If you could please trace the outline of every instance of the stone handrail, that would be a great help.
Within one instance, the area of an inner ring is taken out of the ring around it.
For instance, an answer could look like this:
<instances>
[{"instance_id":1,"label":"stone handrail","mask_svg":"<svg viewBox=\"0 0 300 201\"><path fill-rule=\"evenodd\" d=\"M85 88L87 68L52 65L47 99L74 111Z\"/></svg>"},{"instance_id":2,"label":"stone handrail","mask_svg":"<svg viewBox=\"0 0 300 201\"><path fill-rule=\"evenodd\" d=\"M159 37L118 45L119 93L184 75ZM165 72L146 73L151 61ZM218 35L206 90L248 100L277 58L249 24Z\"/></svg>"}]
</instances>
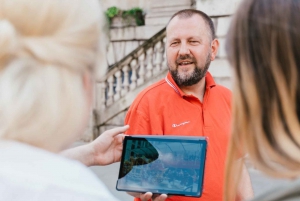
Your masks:
<instances>
[{"instance_id":1,"label":"stone handrail","mask_svg":"<svg viewBox=\"0 0 300 201\"><path fill-rule=\"evenodd\" d=\"M128 93L152 78L167 68L165 54L165 50L166 32L165 28L164 28L125 57L122 60L111 66L110 66L108 71L104 78L99 82L101 91L98 97L102 100L96 100L97 104L98 102L97 109L99 111L104 111L113 104Z\"/></svg>"}]
</instances>

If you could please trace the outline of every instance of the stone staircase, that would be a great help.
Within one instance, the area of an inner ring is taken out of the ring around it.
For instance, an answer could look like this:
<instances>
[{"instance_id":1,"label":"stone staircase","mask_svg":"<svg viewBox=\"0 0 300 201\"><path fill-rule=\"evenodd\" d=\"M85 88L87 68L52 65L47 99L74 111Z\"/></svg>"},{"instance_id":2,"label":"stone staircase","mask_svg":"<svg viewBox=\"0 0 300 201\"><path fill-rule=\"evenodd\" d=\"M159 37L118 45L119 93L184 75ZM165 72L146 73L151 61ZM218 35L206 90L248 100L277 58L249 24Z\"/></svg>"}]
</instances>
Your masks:
<instances>
[{"instance_id":1,"label":"stone staircase","mask_svg":"<svg viewBox=\"0 0 300 201\"><path fill-rule=\"evenodd\" d=\"M124 116L130 105L136 96L141 90L164 77L167 71L164 48L166 37L165 27L163 29L130 53L120 61L110 67L106 75L97 85L96 109L95 110L95 127L98 132L93 134L95 138L101 132L115 126L123 125Z\"/></svg>"}]
</instances>

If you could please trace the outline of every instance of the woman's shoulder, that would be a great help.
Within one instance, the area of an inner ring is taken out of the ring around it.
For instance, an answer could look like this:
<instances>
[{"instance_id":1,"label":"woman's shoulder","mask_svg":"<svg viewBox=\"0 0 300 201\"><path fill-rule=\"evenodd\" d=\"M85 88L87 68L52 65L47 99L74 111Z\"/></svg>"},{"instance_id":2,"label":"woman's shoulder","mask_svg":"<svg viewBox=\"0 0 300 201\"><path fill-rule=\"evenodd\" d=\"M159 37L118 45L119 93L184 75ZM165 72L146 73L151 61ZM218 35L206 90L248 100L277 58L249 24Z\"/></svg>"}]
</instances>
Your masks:
<instances>
[{"instance_id":1,"label":"woman's shoulder","mask_svg":"<svg viewBox=\"0 0 300 201\"><path fill-rule=\"evenodd\" d=\"M1 163L0 172L0 187L9 184L10 188L8 190L18 189L21 194L27 194L29 191L37 197L51 200L52 195L58 195L66 198L69 196L77 198L74 200L96 200L102 198L110 198L107 200L115 200L106 187L97 177L92 171L82 164L76 161L65 158L59 155L55 154L21 143L9 142L11 143L0 143L0 160L5 162Z\"/></svg>"},{"instance_id":2,"label":"woman's shoulder","mask_svg":"<svg viewBox=\"0 0 300 201\"><path fill-rule=\"evenodd\" d=\"M300 199L300 179L296 180L287 185L281 186L278 187L264 193L254 198L252 201L299 201Z\"/></svg>"}]
</instances>

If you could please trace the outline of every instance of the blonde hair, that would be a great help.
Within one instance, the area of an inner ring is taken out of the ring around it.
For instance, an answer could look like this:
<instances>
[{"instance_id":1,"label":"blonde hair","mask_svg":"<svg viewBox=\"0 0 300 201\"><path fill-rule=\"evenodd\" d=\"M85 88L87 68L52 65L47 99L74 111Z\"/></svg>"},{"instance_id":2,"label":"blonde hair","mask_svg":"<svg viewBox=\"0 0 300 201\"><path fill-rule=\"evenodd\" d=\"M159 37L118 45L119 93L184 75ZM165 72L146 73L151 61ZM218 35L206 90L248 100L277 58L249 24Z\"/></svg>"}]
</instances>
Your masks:
<instances>
[{"instance_id":1,"label":"blonde hair","mask_svg":"<svg viewBox=\"0 0 300 201\"><path fill-rule=\"evenodd\" d=\"M299 77L300 73L300 1L284 0L246 0L241 5L232 22L227 43L228 56L234 70L234 83L232 138L227 163L225 191L226 200L231 200L234 196L239 174L241 168L234 164L238 156L247 152L253 165L267 174L274 177L293 178L300 175L300 81Z\"/></svg>"},{"instance_id":2,"label":"blonde hair","mask_svg":"<svg viewBox=\"0 0 300 201\"><path fill-rule=\"evenodd\" d=\"M57 150L62 148L73 139L84 119L89 108L83 81L83 75L87 72L91 73L95 64L98 50L99 28L102 18L98 0L29 0L0 0L0 128L0 138L24 142L35 146Z\"/></svg>"}]
</instances>

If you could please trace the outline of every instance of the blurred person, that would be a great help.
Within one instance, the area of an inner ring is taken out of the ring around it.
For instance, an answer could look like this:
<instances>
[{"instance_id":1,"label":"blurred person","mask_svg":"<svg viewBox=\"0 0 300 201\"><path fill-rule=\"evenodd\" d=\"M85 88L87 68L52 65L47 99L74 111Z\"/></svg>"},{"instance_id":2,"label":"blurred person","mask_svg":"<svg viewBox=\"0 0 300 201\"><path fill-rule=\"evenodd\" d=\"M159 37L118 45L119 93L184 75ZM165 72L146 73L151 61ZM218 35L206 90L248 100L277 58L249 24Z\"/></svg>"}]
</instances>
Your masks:
<instances>
[{"instance_id":1,"label":"blurred person","mask_svg":"<svg viewBox=\"0 0 300 201\"><path fill-rule=\"evenodd\" d=\"M215 35L214 24L210 17L201 11L189 9L179 11L172 16L166 28L166 55L169 71L166 77L162 80L152 85L141 92L134 101L126 114L125 123L131 125L126 134L130 135L139 134L170 135L203 136L208 137L208 145L204 175L203 192L201 197L197 198L178 196L171 196L166 201L219 201L223 199L223 194L224 178L226 155L229 141L231 120L231 94L230 90L220 85L216 84L212 76L208 71L210 64L215 58L217 54L219 46L219 42ZM253 194L252 186L248 172L245 166L243 168L243 178L240 183L240 187L235 200L240 200L252 198ZM143 194L130 194L136 197L135 201L140 200L145 201L152 197L150 192Z\"/></svg>"},{"instance_id":2,"label":"blurred person","mask_svg":"<svg viewBox=\"0 0 300 201\"><path fill-rule=\"evenodd\" d=\"M227 41L228 56L234 72L233 118L231 144L228 157L226 176L226 200L231 200L235 195L242 165L235 163L235 158L241 154L248 153L250 160L254 166L271 177L282 178L293 180L300 177L300 50L300 1L296 0L245 0L240 6L232 22ZM257 197L254 201L300 200L300 184L299 180L287 185L281 186Z\"/></svg>"},{"instance_id":3,"label":"blurred person","mask_svg":"<svg viewBox=\"0 0 300 201\"><path fill-rule=\"evenodd\" d=\"M120 127L106 131L92 143L65 151L61 155L60 152L67 148L82 135L87 125L92 104L93 96L93 72L97 56L102 55L101 48L98 44L102 19L100 6L98 0L30 0L0 0L0 158L1 162L0 171L0 200L17 201L21 200L40 201L68 200L77 201L112 201L116 200L104 185L96 176L82 164L76 161L68 159L62 155L79 160L86 165L106 165L120 160L124 135L119 135L127 130L128 126Z\"/></svg>"}]
</instances>

